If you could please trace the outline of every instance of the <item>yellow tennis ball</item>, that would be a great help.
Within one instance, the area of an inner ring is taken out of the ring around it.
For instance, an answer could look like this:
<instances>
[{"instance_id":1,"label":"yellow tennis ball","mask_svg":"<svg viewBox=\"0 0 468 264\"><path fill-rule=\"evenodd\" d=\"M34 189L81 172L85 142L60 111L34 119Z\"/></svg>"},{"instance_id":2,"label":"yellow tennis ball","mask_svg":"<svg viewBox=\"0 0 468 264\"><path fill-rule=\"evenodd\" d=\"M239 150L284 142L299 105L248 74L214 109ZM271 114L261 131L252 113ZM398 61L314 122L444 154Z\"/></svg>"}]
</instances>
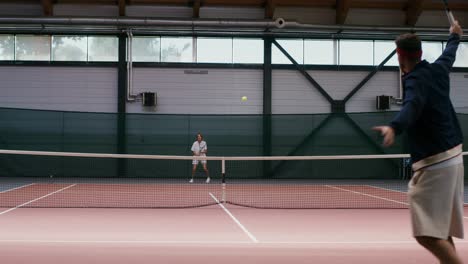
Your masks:
<instances>
[{"instance_id":1,"label":"yellow tennis ball","mask_svg":"<svg viewBox=\"0 0 468 264\"><path fill-rule=\"evenodd\" d=\"M246 100L247 102L247 96L242 96L241 101L245 102Z\"/></svg>"}]
</instances>

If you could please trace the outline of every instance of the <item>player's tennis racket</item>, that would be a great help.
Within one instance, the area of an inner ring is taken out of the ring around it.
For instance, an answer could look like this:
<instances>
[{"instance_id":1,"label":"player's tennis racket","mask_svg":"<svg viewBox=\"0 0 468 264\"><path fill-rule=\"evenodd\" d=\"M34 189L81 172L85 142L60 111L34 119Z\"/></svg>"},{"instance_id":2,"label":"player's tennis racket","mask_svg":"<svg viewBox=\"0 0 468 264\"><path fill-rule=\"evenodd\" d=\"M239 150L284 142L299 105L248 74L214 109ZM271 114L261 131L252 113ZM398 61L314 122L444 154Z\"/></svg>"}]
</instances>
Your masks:
<instances>
[{"instance_id":1,"label":"player's tennis racket","mask_svg":"<svg viewBox=\"0 0 468 264\"><path fill-rule=\"evenodd\" d=\"M202 141L199 146L199 148L200 152L199 150L200 155L205 153L206 145L207 144L203 141Z\"/></svg>"},{"instance_id":2,"label":"player's tennis racket","mask_svg":"<svg viewBox=\"0 0 468 264\"><path fill-rule=\"evenodd\" d=\"M443 0L445 6L446 12L450 25L454 25L455 19L452 12L451 11L448 5L448 1L447 0Z\"/></svg>"}]
</instances>

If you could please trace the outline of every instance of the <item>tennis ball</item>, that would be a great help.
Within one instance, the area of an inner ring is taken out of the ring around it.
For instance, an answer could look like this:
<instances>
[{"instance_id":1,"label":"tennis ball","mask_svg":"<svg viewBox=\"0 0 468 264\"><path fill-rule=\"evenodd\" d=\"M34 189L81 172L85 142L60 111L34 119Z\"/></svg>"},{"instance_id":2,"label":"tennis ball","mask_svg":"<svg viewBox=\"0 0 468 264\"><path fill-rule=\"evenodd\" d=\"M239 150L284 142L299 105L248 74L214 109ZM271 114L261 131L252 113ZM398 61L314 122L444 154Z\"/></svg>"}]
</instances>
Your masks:
<instances>
[{"instance_id":1,"label":"tennis ball","mask_svg":"<svg viewBox=\"0 0 468 264\"><path fill-rule=\"evenodd\" d=\"M247 96L242 96L241 101L245 102L246 100L247 102Z\"/></svg>"}]
</instances>

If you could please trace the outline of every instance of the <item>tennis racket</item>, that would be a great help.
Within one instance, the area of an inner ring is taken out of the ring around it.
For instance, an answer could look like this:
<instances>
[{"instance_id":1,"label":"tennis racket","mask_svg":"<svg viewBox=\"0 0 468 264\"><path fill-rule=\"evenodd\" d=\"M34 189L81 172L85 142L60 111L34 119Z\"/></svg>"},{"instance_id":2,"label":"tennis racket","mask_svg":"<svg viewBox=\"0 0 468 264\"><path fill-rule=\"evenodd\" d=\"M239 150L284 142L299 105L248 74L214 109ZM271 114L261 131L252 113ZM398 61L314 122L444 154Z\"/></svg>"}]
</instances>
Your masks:
<instances>
[{"instance_id":1,"label":"tennis racket","mask_svg":"<svg viewBox=\"0 0 468 264\"><path fill-rule=\"evenodd\" d=\"M446 12L450 25L453 26L455 21L455 19L452 12L451 11L448 5L448 1L447 0L443 0L445 6Z\"/></svg>"},{"instance_id":2,"label":"tennis racket","mask_svg":"<svg viewBox=\"0 0 468 264\"><path fill-rule=\"evenodd\" d=\"M206 148L206 144L203 140L202 142L200 142L199 146L199 150L200 156L202 153L203 155Z\"/></svg>"}]
</instances>

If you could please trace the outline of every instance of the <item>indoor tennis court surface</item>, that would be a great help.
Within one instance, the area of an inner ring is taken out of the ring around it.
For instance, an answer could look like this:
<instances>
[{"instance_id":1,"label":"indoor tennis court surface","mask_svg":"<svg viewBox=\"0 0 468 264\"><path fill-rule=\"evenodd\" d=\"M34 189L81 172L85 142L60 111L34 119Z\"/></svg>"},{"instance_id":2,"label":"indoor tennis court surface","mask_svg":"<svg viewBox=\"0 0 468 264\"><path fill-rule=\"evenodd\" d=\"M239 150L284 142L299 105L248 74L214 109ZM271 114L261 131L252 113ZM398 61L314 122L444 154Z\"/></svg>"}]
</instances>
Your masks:
<instances>
[{"instance_id":1,"label":"indoor tennis court surface","mask_svg":"<svg viewBox=\"0 0 468 264\"><path fill-rule=\"evenodd\" d=\"M407 209L255 209L218 204L206 207L187 209L51 208L2 208L0 215L0 253L3 263L215 263L227 263L436 263L433 257L417 245L410 235L410 223ZM458 249L464 260L468 262L468 242L457 240Z\"/></svg>"}]
</instances>

